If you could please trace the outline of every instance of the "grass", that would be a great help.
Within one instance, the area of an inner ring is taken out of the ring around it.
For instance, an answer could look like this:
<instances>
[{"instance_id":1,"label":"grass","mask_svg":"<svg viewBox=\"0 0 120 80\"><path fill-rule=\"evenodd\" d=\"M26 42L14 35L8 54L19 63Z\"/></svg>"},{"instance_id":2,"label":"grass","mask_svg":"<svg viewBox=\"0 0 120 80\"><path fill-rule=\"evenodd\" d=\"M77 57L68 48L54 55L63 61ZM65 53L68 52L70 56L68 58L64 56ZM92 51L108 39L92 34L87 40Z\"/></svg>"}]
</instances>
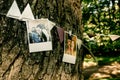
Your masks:
<instances>
[{"instance_id":1,"label":"grass","mask_svg":"<svg viewBox=\"0 0 120 80\"><path fill-rule=\"evenodd\" d=\"M110 57L107 56L107 57L103 57L103 56L97 56L97 57L95 57L97 62L97 63L99 67L97 68L102 70L102 68L103 68L103 71L102 72L104 72L104 68L103 67L107 66L107 65L111 65L111 63L117 62L117 63L120 63L120 56ZM120 80L120 76L118 76L120 74L112 75L112 74L108 74L111 75L112 77L109 78L102 78L102 77L98 79L95 79L95 80ZM84 62L86 62L87 63L88 62L89 63L89 62L95 62L95 60L93 58L90 58L90 57L85 57ZM89 80L89 77L84 80ZM109 70L108 71L110 71L111 70L111 68L110 69L108 68ZM102 74L101 72L98 71L98 73L101 73ZM89 76L92 74L90 73L90 75ZM101 67L102 67L102 68ZM119 70L119 69L118 69ZM90 71L90 70L89 71ZM93 74L93 73L92 73ZM117 76L118 76L118 77Z\"/></svg>"},{"instance_id":2,"label":"grass","mask_svg":"<svg viewBox=\"0 0 120 80\"><path fill-rule=\"evenodd\" d=\"M101 57L96 56L98 57L95 57L97 62L98 62L99 65L109 64L113 62L120 62L120 56L112 57L105 57L99 56ZM87 62L92 61L90 62L95 62L93 58L85 58L84 61Z\"/></svg>"}]
</instances>

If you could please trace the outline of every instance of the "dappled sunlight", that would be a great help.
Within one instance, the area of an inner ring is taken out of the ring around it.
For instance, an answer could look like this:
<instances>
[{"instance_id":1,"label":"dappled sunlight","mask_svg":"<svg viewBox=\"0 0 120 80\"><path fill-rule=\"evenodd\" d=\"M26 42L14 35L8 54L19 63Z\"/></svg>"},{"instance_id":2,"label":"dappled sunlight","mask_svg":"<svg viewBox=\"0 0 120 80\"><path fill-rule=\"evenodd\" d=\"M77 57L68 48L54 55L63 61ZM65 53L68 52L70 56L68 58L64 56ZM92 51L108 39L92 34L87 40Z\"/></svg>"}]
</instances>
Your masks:
<instances>
[{"instance_id":1,"label":"dappled sunlight","mask_svg":"<svg viewBox=\"0 0 120 80\"><path fill-rule=\"evenodd\" d=\"M120 63L117 62L114 62L108 65L99 66L99 67L91 67L91 68L86 67L86 69L83 70L88 71L86 73L89 74L90 76L89 76L89 80L94 80L94 79L108 79L108 78L111 79L111 78L116 78L117 77L117 78L120 78ZM96 69L96 71L93 72L93 69ZM90 72L90 71L92 71ZM87 64L87 63L86 64ZM93 64L93 63L92 63ZM90 67L90 66L89 67ZM97 69L96 68L97 68ZM92 72L92 73L91 73Z\"/></svg>"},{"instance_id":2,"label":"dappled sunlight","mask_svg":"<svg viewBox=\"0 0 120 80\"><path fill-rule=\"evenodd\" d=\"M107 66L104 66L97 71L102 72L109 74L115 73L114 74L116 73L116 75L119 71L120 73L120 64L119 66L115 65L111 65Z\"/></svg>"},{"instance_id":3,"label":"dappled sunlight","mask_svg":"<svg viewBox=\"0 0 120 80\"><path fill-rule=\"evenodd\" d=\"M96 57L96 60L99 62L95 62L91 57L86 56L84 61L83 64L83 70L84 68L83 72L85 79L86 80L103 80L103 79L107 80L105 79L110 80L108 79L112 80L110 79L115 80L117 79L115 78L119 79L120 77L120 65L119 56L117 57Z\"/></svg>"},{"instance_id":4,"label":"dappled sunlight","mask_svg":"<svg viewBox=\"0 0 120 80\"><path fill-rule=\"evenodd\" d=\"M90 61L92 62L85 62L83 63L83 67L84 69L92 66L97 66L97 63Z\"/></svg>"},{"instance_id":5,"label":"dappled sunlight","mask_svg":"<svg viewBox=\"0 0 120 80\"><path fill-rule=\"evenodd\" d=\"M97 79L110 78L112 77L108 74L101 73L103 74L99 73L94 73L94 75L93 73L89 79L90 80Z\"/></svg>"}]
</instances>

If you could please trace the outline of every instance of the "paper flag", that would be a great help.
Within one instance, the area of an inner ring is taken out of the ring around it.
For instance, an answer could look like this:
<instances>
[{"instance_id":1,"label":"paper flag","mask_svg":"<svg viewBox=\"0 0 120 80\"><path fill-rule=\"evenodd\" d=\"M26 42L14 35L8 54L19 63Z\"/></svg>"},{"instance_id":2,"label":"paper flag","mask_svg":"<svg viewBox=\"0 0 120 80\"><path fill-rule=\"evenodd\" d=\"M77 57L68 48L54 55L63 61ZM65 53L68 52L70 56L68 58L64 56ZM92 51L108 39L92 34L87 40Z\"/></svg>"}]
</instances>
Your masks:
<instances>
[{"instance_id":1,"label":"paper flag","mask_svg":"<svg viewBox=\"0 0 120 80\"><path fill-rule=\"evenodd\" d=\"M49 20L49 25L50 23L49 29L51 30L56 24L53 22Z\"/></svg>"},{"instance_id":2,"label":"paper flag","mask_svg":"<svg viewBox=\"0 0 120 80\"><path fill-rule=\"evenodd\" d=\"M64 39L64 29L59 27L57 27L57 29L60 41L62 43Z\"/></svg>"},{"instance_id":3,"label":"paper flag","mask_svg":"<svg viewBox=\"0 0 120 80\"><path fill-rule=\"evenodd\" d=\"M17 19L19 19L19 18L21 15L21 13L16 2L16 0L14 0L14 1L8 12L6 16L9 17Z\"/></svg>"},{"instance_id":4,"label":"paper flag","mask_svg":"<svg viewBox=\"0 0 120 80\"><path fill-rule=\"evenodd\" d=\"M113 41L119 38L120 38L120 36L118 35L108 35L111 39Z\"/></svg>"},{"instance_id":5,"label":"paper flag","mask_svg":"<svg viewBox=\"0 0 120 80\"><path fill-rule=\"evenodd\" d=\"M78 39L77 40L78 49L80 49L82 44L82 40Z\"/></svg>"},{"instance_id":6,"label":"paper flag","mask_svg":"<svg viewBox=\"0 0 120 80\"><path fill-rule=\"evenodd\" d=\"M26 7L22 13L21 17L20 15L20 20L25 21L30 20L34 20L34 16L30 7L29 2Z\"/></svg>"},{"instance_id":7,"label":"paper flag","mask_svg":"<svg viewBox=\"0 0 120 80\"><path fill-rule=\"evenodd\" d=\"M53 22L49 20L47 19L49 18L41 18L41 20L43 20L49 23L49 30L51 30L56 24Z\"/></svg>"}]
</instances>

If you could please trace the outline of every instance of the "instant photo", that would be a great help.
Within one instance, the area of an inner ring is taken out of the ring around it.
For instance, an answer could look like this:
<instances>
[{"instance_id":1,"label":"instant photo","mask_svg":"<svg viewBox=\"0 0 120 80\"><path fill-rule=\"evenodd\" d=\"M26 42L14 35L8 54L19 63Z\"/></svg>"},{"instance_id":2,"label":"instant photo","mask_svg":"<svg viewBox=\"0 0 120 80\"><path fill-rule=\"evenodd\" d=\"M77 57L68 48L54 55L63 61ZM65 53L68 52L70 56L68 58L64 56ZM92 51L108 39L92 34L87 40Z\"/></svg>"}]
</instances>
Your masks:
<instances>
[{"instance_id":1,"label":"instant photo","mask_svg":"<svg viewBox=\"0 0 120 80\"><path fill-rule=\"evenodd\" d=\"M69 32L64 32L64 49L63 62L65 62L75 64L76 59L77 47L77 36L72 34L67 33Z\"/></svg>"},{"instance_id":2,"label":"instant photo","mask_svg":"<svg viewBox=\"0 0 120 80\"><path fill-rule=\"evenodd\" d=\"M35 19L37 20L30 20L26 22L27 24L28 39L29 45L29 51L30 53L33 52L45 51L52 50L52 43L51 36L49 28L49 20L39 19Z\"/></svg>"}]
</instances>

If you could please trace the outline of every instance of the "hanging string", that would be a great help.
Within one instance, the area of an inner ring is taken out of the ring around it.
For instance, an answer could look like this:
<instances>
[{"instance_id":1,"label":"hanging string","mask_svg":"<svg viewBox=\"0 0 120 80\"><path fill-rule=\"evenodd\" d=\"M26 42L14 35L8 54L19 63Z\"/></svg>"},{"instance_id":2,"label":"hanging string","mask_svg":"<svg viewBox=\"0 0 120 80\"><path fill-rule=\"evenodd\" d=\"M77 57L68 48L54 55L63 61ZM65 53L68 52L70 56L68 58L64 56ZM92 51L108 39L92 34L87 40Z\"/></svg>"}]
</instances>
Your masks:
<instances>
[{"instance_id":1,"label":"hanging string","mask_svg":"<svg viewBox=\"0 0 120 80\"><path fill-rule=\"evenodd\" d=\"M88 50L90 54L93 58L96 63L97 61L94 55L90 49L85 45L82 43L83 47L84 47Z\"/></svg>"}]
</instances>

